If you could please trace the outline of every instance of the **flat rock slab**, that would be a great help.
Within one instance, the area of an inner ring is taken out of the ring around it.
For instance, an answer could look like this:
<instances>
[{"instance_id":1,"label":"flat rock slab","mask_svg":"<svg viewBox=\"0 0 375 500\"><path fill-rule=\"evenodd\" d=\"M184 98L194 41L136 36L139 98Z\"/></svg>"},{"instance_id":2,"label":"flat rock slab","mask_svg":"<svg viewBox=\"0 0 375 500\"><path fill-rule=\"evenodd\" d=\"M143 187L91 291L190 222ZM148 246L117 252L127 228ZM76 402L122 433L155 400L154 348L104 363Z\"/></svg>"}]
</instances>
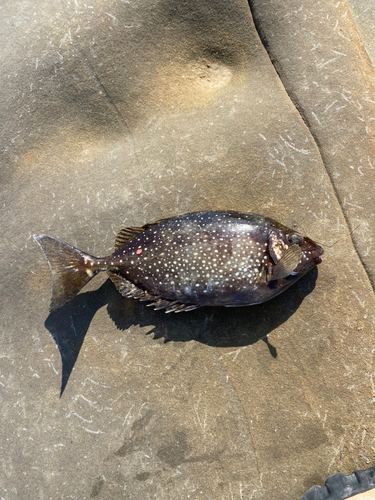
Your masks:
<instances>
[{"instance_id":1,"label":"flat rock slab","mask_svg":"<svg viewBox=\"0 0 375 500\"><path fill-rule=\"evenodd\" d=\"M374 286L375 282L375 267L372 258L375 240L375 206L373 194L368 188L375 184L374 144L375 132L374 120L375 116L375 72L373 63L365 49L348 1L322 2L308 1L301 6L298 1L286 2L279 0L251 0L250 4L261 37L290 96L310 130L319 148L322 160L326 168L348 224L352 231L353 242Z\"/></svg>"},{"instance_id":2,"label":"flat rock slab","mask_svg":"<svg viewBox=\"0 0 375 500\"><path fill-rule=\"evenodd\" d=\"M49 1L3 2L0 39L2 128L1 211L3 276L1 282L0 390L2 403L0 497L9 500L24 498L109 498L298 500L306 490L338 471L348 474L374 463L375 416L373 370L374 316L374 235L373 66L356 10L344 2L297 3L276 1L194 1L64 2L58 7ZM111 254L118 230L175 215L204 209L232 209L262 213L311 236L326 248L324 263L275 300L260 306L240 309L207 308L170 316L123 297L100 275L68 306L49 315L50 273L43 256L32 240L32 233L50 234L97 256Z\"/></svg>"}]
</instances>

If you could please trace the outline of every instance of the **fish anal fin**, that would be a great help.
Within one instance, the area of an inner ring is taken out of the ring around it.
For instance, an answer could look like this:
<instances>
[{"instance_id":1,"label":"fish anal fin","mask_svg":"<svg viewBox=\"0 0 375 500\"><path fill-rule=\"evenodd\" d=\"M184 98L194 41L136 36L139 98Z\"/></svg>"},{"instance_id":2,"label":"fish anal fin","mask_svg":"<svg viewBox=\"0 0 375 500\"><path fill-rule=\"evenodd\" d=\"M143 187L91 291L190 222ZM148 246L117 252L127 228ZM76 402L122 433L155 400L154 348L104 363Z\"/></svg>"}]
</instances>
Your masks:
<instances>
[{"instance_id":1,"label":"fish anal fin","mask_svg":"<svg viewBox=\"0 0 375 500\"><path fill-rule=\"evenodd\" d=\"M141 301L151 301L146 307L153 307L157 310L165 309L165 313L189 311L202 307L198 304L185 304L178 301L168 300L156 295L154 295L147 291L140 288L125 278L116 273L111 271L107 271L107 274L123 297L139 299Z\"/></svg>"},{"instance_id":2,"label":"fish anal fin","mask_svg":"<svg viewBox=\"0 0 375 500\"><path fill-rule=\"evenodd\" d=\"M298 244L294 244L289 247L282 255L280 259L275 266L273 266L271 275L269 276L268 281L272 281L280 279L285 278L291 274L300 262L302 253L301 249Z\"/></svg>"},{"instance_id":3,"label":"fish anal fin","mask_svg":"<svg viewBox=\"0 0 375 500\"><path fill-rule=\"evenodd\" d=\"M108 276L112 281L122 296L127 297L143 298L143 296L148 293L146 292L125 278L116 273L111 271L107 271Z\"/></svg>"},{"instance_id":4,"label":"fish anal fin","mask_svg":"<svg viewBox=\"0 0 375 500\"><path fill-rule=\"evenodd\" d=\"M154 307L156 311L157 310L166 309L172 306L179 305L178 301L172 301L161 298L158 300L147 305L147 307Z\"/></svg>"},{"instance_id":5,"label":"fish anal fin","mask_svg":"<svg viewBox=\"0 0 375 500\"><path fill-rule=\"evenodd\" d=\"M155 301L160 299L160 297L152 294L134 284L130 281L118 274L112 271L106 271L109 277L119 292L123 297L139 299L141 301Z\"/></svg>"},{"instance_id":6,"label":"fish anal fin","mask_svg":"<svg viewBox=\"0 0 375 500\"><path fill-rule=\"evenodd\" d=\"M148 304L148 306L154 306L156 311L157 310L165 309L165 313L170 313L175 312L175 313L192 311L202 306L198 304L185 304L178 301L172 301L161 299L156 302Z\"/></svg>"},{"instance_id":7,"label":"fish anal fin","mask_svg":"<svg viewBox=\"0 0 375 500\"><path fill-rule=\"evenodd\" d=\"M196 309L202 307L200 304L181 304L181 306L175 309L169 310L167 309L166 311L167 313L172 312L177 312L175 313L184 312L188 312Z\"/></svg>"}]
</instances>

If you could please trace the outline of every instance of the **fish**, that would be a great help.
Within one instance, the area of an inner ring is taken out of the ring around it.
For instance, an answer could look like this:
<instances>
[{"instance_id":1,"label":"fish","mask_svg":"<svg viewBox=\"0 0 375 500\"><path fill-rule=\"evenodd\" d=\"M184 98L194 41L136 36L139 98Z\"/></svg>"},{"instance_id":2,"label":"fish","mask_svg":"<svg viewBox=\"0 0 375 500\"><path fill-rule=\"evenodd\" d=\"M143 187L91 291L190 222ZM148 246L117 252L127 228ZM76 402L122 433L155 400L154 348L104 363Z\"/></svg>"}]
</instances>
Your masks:
<instances>
[{"instance_id":1,"label":"fish","mask_svg":"<svg viewBox=\"0 0 375 500\"><path fill-rule=\"evenodd\" d=\"M202 211L159 220L140 227L123 228L116 237L114 254L98 259L54 237L42 234L33 236L47 258L52 274L52 296L50 312L60 308L73 299L88 282L101 271L105 271L122 296L146 301L157 310L164 309L166 313L188 311L204 306L218 306L235 307L259 304L269 300L283 292L309 271L322 262L323 248L309 238L268 217L252 213L235 211Z\"/></svg>"}]
</instances>

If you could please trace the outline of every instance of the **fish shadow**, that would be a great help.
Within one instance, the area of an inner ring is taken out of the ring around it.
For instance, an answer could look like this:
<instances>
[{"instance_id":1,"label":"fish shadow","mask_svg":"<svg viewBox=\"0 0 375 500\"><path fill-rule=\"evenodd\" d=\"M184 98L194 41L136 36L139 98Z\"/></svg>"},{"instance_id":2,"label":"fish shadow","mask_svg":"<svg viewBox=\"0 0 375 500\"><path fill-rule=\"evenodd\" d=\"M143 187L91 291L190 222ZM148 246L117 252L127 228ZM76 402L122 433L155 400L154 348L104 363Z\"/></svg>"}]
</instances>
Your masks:
<instances>
[{"instance_id":1,"label":"fish shadow","mask_svg":"<svg viewBox=\"0 0 375 500\"><path fill-rule=\"evenodd\" d=\"M45 324L58 346L62 360L62 375L61 396L63 393L78 356L90 324L97 311L106 305L109 316L119 330L126 330L135 325L154 327L147 334L153 334L155 339L164 338L165 342L186 342L194 340L212 347L239 347L251 345L261 340L267 343L271 356L277 358L276 348L269 342L268 335L287 320L298 308L306 296L314 290L318 273L316 267L290 288L278 296L263 304L240 308L204 307L193 311L167 314L163 311L154 311L152 307L147 307L147 303L132 299L123 298L109 279L97 290L80 294L64 307L49 314Z\"/></svg>"}]
</instances>

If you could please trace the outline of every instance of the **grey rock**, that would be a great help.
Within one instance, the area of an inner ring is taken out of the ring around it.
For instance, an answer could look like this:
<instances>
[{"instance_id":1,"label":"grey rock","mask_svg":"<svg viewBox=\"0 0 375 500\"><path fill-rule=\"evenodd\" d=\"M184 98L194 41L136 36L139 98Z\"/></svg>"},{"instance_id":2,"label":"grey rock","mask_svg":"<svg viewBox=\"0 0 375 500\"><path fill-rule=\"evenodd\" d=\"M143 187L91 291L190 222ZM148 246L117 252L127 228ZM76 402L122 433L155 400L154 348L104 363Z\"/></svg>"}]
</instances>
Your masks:
<instances>
[{"instance_id":1,"label":"grey rock","mask_svg":"<svg viewBox=\"0 0 375 500\"><path fill-rule=\"evenodd\" d=\"M299 2L267 1L251 0L251 5L259 31L285 87L310 130L320 150L321 156L341 205L346 220L352 231L353 242L374 286L375 282L375 269L372 257L375 240L375 206L371 187L375 183L373 110L375 102L374 67L365 49L356 25L354 16L347 2L305 2L302 6Z\"/></svg>"},{"instance_id":2,"label":"grey rock","mask_svg":"<svg viewBox=\"0 0 375 500\"><path fill-rule=\"evenodd\" d=\"M337 471L347 474L371 461L374 414L372 375L375 301L371 284L373 259L371 110L373 69L358 39L348 40L343 8L339 7L344 37L333 33L346 46L332 45L325 27L327 14L333 17L332 5L326 2L310 7L302 34L297 4L252 3L260 33L272 28L275 39L288 80L280 80L256 30L247 3L236 1L172 2L64 2L61 7L47 1L2 3L1 57L1 242L2 267L1 294L0 388L2 401L0 497L10 500L22 498L128 498L189 499L207 498L298 499L311 486ZM205 308L173 317L152 311L136 301L122 299L112 286L98 277L67 307L49 316L50 280L48 265L30 235L48 233L97 256L112 252L116 231L168 216L204 209L233 209L263 213L287 225L296 226L327 248L323 264L280 297L259 307L231 310ZM320 50L345 52L347 56L332 54L336 71L327 76L326 54L321 52L318 87L311 82L303 106L293 102L311 68L309 31L325 37Z\"/></svg>"}]
</instances>

